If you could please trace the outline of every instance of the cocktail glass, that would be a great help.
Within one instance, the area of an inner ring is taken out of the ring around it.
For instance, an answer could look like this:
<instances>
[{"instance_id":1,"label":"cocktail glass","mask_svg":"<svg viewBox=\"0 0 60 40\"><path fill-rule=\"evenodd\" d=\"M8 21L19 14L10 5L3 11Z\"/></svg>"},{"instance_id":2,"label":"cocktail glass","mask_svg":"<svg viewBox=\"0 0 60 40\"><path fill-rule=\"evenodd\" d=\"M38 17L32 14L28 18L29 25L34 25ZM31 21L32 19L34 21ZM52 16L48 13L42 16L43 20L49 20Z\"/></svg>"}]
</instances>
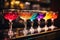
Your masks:
<instances>
[{"instance_id":1,"label":"cocktail glass","mask_svg":"<svg viewBox=\"0 0 60 40\"><path fill-rule=\"evenodd\" d=\"M17 12L8 12L4 13L4 18L7 20L9 20L9 26L10 24L9 28L10 27L8 32L9 38L12 38L13 34L12 27L12 23L13 25L12 21L16 19L18 16Z\"/></svg>"},{"instance_id":2,"label":"cocktail glass","mask_svg":"<svg viewBox=\"0 0 60 40\"><path fill-rule=\"evenodd\" d=\"M41 32L40 21L40 20L44 18L45 15L44 14L40 12L37 17L38 21L38 27L37 30L39 34Z\"/></svg>"},{"instance_id":3,"label":"cocktail glass","mask_svg":"<svg viewBox=\"0 0 60 40\"><path fill-rule=\"evenodd\" d=\"M57 13L53 12L51 20L52 22L52 24L49 28L53 31L56 27L54 25L54 20L57 19L58 15Z\"/></svg>"},{"instance_id":4,"label":"cocktail glass","mask_svg":"<svg viewBox=\"0 0 60 40\"><path fill-rule=\"evenodd\" d=\"M32 14L29 12L20 12L19 14L21 19L22 18L24 21L25 27L23 31L23 34L26 35L27 35L28 32L26 24L26 21L31 18Z\"/></svg>"},{"instance_id":5,"label":"cocktail glass","mask_svg":"<svg viewBox=\"0 0 60 40\"><path fill-rule=\"evenodd\" d=\"M36 19L37 15L37 13L33 13L32 17L30 19L32 23L31 22L31 26L30 30L31 34L33 34L35 30L34 31L33 24L33 20Z\"/></svg>"},{"instance_id":6,"label":"cocktail glass","mask_svg":"<svg viewBox=\"0 0 60 40\"><path fill-rule=\"evenodd\" d=\"M45 19L45 22L46 24L48 19L51 19L52 15L52 13L46 12L46 16L42 19ZM42 29L45 30L46 33L49 28L47 27L47 23L44 28Z\"/></svg>"}]
</instances>

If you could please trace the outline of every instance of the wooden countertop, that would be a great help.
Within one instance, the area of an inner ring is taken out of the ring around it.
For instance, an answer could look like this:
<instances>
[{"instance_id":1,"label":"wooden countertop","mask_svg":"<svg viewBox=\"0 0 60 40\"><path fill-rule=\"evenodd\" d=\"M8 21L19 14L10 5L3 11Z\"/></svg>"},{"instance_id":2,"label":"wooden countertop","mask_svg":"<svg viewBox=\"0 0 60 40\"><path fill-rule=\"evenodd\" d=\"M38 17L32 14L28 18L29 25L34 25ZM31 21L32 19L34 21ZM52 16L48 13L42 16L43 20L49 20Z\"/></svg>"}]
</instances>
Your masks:
<instances>
[{"instance_id":1,"label":"wooden countertop","mask_svg":"<svg viewBox=\"0 0 60 40\"><path fill-rule=\"evenodd\" d=\"M15 37L11 38L13 39L20 38L32 36L44 34L48 33L55 32L60 30L60 28L58 29L56 29L52 31L43 32L39 33L29 34L25 36L24 35Z\"/></svg>"}]
</instances>

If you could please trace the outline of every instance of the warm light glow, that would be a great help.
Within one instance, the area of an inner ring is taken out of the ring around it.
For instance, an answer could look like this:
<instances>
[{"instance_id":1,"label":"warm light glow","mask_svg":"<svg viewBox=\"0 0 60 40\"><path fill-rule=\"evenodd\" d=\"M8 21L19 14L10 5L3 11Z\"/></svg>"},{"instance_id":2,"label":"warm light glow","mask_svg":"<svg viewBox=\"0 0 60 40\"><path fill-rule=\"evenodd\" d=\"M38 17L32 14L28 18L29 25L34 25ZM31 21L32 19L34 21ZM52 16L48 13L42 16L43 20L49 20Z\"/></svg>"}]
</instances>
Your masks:
<instances>
[{"instance_id":1,"label":"warm light glow","mask_svg":"<svg viewBox=\"0 0 60 40\"><path fill-rule=\"evenodd\" d=\"M22 8L24 8L24 4L22 3L20 3L20 8L24 9Z\"/></svg>"},{"instance_id":2,"label":"warm light glow","mask_svg":"<svg viewBox=\"0 0 60 40\"><path fill-rule=\"evenodd\" d=\"M45 11L40 11L44 14L48 12L47 11L43 10Z\"/></svg>"},{"instance_id":3,"label":"warm light glow","mask_svg":"<svg viewBox=\"0 0 60 40\"><path fill-rule=\"evenodd\" d=\"M30 3L29 2L25 2L26 5L30 5Z\"/></svg>"},{"instance_id":4,"label":"warm light glow","mask_svg":"<svg viewBox=\"0 0 60 40\"><path fill-rule=\"evenodd\" d=\"M15 4L18 5L19 5L20 1L15 1Z\"/></svg>"},{"instance_id":5,"label":"warm light glow","mask_svg":"<svg viewBox=\"0 0 60 40\"><path fill-rule=\"evenodd\" d=\"M5 4L6 8L9 4L7 1Z\"/></svg>"},{"instance_id":6,"label":"warm light glow","mask_svg":"<svg viewBox=\"0 0 60 40\"><path fill-rule=\"evenodd\" d=\"M12 0L11 5L14 5L14 1L13 2Z\"/></svg>"},{"instance_id":7,"label":"warm light glow","mask_svg":"<svg viewBox=\"0 0 60 40\"><path fill-rule=\"evenodd\" d=\"M14 8L15 3L17 5L19 5L20 1L18 1L12 0L11 3L11 8Z\"/></svg>"},{"instance_id":8,"label":"warm light glow","mask_svg":"<svg viewBox=\"0 0 60 40\"><path fill-rule=\"evenodd\" d=\"M16 0L12 0L11 3L11 5L14 5L15 1Z\"/></svg>"},{"instance_id":9,"label":"warm light glow","mask_svg":"<svg viewBox=\"0 0 60 40\"><path fill-rule=\"evenodd\" d=\"M15 7L14 6L15 0L12 0L11 3L11 8Z\"/></svg>"}]
</instances>

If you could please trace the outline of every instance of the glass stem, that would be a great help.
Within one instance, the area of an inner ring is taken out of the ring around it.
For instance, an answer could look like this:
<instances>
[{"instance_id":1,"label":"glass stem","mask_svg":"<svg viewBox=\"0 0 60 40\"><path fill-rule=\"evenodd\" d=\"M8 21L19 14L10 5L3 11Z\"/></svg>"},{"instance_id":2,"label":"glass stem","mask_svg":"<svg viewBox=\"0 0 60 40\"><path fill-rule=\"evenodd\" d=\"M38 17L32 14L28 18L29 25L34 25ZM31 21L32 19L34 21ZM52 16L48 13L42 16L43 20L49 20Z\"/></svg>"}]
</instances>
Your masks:
<instances>
[{"instance_id":1,"label":"glass stem","mask_svg":"<svg viewBox=\"0 0 60 40\"><path fill-rule=\"evenodd\" d=\"M33 22L32 20L31 26L33 27Z\"/></svg>"},{"instance_id":2,"label":"glass stem","mask_svg":"<svg viewBox=\"0 0 60 40\"><path fill-rule=\"evenodd\" d=\"M14 23L10 22L10 30L12 30L12 24Z\"/></svg>"},{"instance_id":3,"label":"glass stem","mask_svg":"<svg viewBox=\"0 0 60 40\"><path fill-rule=\"evenodd\" d=\"M12 22L11 20L9 24L10 26L8 33L10 39L11 39L13 35L12 26Z\"/></svg>"},{"instance_id":4,"label":"glass stem","mask_svg":"<svg viewBox=\"0 0 60 40\"><path fill-rule=\"evenodd\" d=\"M40 26L40 21L38 21L38 26Z\"/></svg>"},{"instance_id":5,"label":"glass stem","mask_svg":"<svg viewBox=\"0 0 60 40\"><path fill-rule=\"evenodd\" d=\"M52 25L54 25L54 20L52 20Z\"/></svg>"},{"instance_id":6,"label":"glass stem","mask_svg":"<svg viewBox=\"0 0 60 40\"><path fill-rule=\"evenodd\" d=\"M26 20L24 23L25 25L25 30L27 28L26 24Z\"/></svg>"},{"instance_id":7,"label":"glass stem","mask_svg":"<svg viewBox=\"0 0 60 40\"><path fill-rule=\"evenodd\" d=\"M45 25L47 25L47 20L45 20Z\"/></svg>"}]
</instances>

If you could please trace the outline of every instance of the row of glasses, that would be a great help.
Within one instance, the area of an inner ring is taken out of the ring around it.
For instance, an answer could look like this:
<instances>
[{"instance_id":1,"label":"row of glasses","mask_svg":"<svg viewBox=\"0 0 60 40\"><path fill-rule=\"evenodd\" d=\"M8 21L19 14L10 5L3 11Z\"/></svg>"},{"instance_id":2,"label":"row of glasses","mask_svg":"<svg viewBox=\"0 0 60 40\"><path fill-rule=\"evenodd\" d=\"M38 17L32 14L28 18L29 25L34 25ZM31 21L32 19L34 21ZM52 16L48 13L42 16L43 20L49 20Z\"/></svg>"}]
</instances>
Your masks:
<instances>
[{"instance_id":1,"label":"row of glasses","mask_svg":"<svg viewBox=\"0 0 60 40\"><path fill-rule=\"evenodd\" d=\"M56 13L51 11L49 12L38 12L40 13L34 12L22 11L18 10L17 12L11 12L13 11L5 13L4 14L4 18L8 20L9 20L10 24L9 22L10 26L8 33L8 34L11 39L13 35L12 26L13 22L12 24L13 19L14 21L18 16L25 21L24 22L25 27L23 31L23 35L24 33L25 37L28 33L29 31L32 35L35 31L35 29L33 27L33 20L37 19L38 21L38 27L36 28L39 34L42 30L45 30L46 33L48 29L54 30L52 29L56 28L52 25L54 24L51 25L53 26L47 27L47 24L44 26L46 27L41 28L39 25L41 24L39 23L42 18L43 20L44 18L46 24L48 19L51 19L53 23L53 20L57 18L57 14ZM27 30L27 27L26 22L29 18L31 22L31 26L30 30Z\"/></svg>"},{"instance_id":2,"label":"row of glasses","mask_svg":"<svg viewBox=\"0 0 60 40\"><path fill-rule=\"evenodd\" d=\"M23 13L22 14L20 14L20 18L24 19L24 20L30 19L31 20L31 27L30 29L29 32L31 32L32 35L35 32L35 29L33 28L33 21L34 19L38 19L38 24L39 24L37 30L39 34L41 30L45 30L46 33L48 29L50 29L53 30L55 27L47 27L47 24L46 24L48 19L56 19L57 17L56 13L55 14L51 11L50 12L46 12L46 13L45 12L42 13L41 11L40 13L36 13L36 12L31 14L30 12L31 16L29 16L29 13L26 14L24 11L24 17L22 18L23 15ZM41 19L44 19L45 20L45 23L46 25L45 25L45 27L41 28L39 25L41 24L39 23ZM24 28L23 33L24 33L24 35L27 35L28 34L28 30L26 29L27 26L26 26L26 21L25 21L25 28ZM22 16L21 16L22 15ZM26 16L26 17L25 17Z\"/></svg>"},{"instance_id":3,"label":"row of glasses","mask_svg":"<svg viewBox=\"0 0 60 40\"><path fill-rule=\"evenodd\" d=\"M49 27L47 27L47 25L44 26L46 27L42 28L46 31L45 32L49 29L51 29L53 31L56 27L54 25L54 19L57 19L58 15L58 14L52 11L48 11L50 12L46 12L46 16L44 17L45 21L45 23L47 23L47 20L50 19L52 20L52 25Z\"/></svg>"}]
</instances>

